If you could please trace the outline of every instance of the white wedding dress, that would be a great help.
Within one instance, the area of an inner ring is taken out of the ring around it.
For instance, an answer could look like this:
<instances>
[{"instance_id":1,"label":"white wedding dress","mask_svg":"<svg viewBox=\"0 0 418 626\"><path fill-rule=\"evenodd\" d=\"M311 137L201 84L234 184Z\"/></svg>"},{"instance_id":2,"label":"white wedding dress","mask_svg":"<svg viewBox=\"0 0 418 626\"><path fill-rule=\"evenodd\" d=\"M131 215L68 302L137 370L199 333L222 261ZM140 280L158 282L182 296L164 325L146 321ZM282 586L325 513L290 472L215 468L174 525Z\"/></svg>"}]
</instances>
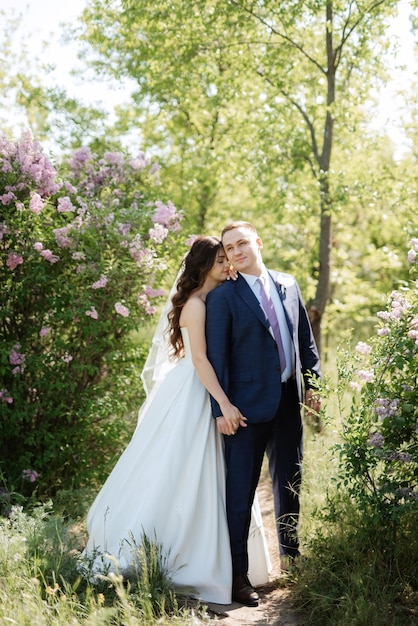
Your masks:
<instances>
[{"instance_id":1,"label":"white wedding dress","mask_svg":"<svg viewBox=\"0 0 418 626\"><path fill-rule=\"evenodd\" d=\"M102 572L105 564L123 573L132 569L133 557L132 544L140 545L143 534L150 540L161 545L166 568L177 591L186 593L203 601L224 604L230 604L232 579L230 548L225 508L225 470L222 438L211 415L209 396L202 384L192 362L187 329L182 329L186 356L179 361L153 389L140 410L137 427L129 444L121 456L92 505L87 518L88 542L82 556L82 562L94 558L92 574ZM271 566L257 499L254 504L249 543L250 579L254 586L267 582Z\"/></svg>"}]
</instances>

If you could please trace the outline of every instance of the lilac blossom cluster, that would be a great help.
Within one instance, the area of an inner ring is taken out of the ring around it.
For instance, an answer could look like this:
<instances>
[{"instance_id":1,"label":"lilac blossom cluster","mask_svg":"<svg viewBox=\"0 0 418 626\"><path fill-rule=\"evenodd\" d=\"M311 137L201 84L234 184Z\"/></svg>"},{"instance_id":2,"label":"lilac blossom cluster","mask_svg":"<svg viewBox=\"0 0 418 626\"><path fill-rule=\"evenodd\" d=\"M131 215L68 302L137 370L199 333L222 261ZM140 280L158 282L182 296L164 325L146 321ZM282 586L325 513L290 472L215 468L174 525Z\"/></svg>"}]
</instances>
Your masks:
<instances>
[{"instance_id":1,"label":"lilac blossom cluster","mask_svg":"<svg viewBox=\"0 0 418 626\"><path fill-rule=\"evenodd\" d=\"M12 404L13 402L13 398L12 398L7 390L8 389L0 389L0 401L3 403Z\"/></svg>"},{"instance_id":2,"label":"lilac blossom cluster","mask_svg":"<svg viewBox=\"0 0 418 626\"><path fill-rule=\"evenodd\" d=\"M5 192L0 197L0 202L5 206L19 201L25 198L31 191L34 186L38 191L32 195L29 207L31 211L38 212L42 203L41 198L48 196L58 191L60 186L56 181L56 171L48 158L43 154L39 143L35 142L29 130L22 134L20 141L16 142L9 141L6 136L0 137L0 170L7 181L3 188Z\"/></svg>"},{"instance_id":3,"label":"lilac blossom cluster","mask_svg":"<svg viewBox=\"0 0 418 626\"><path fill-rule=\"evenodd\" d=\"M3 204L14 205L16 209L25 210L24 204L18 200L14 192L25 188L29 194L29 211L39 216L47 205L47 197L60 190L66 193L55 200L57 214L68 215L66 224L52 230L57 248L52 250L39 240L33 242L32 247L44 261L53 265L60 262L63 250L69 249L73 260L86 261L86 253L76 248L81 235L93 224L96 229L104 226L107 230L112 229L121 236L120 247L127 248L131 259L148 275L164 269L164 263L158 256L154 246L162 244L172 232L179 231L182 215L171 202L156 201L150 215L153 224L145 235L133 230L132 220L124 222L117 221L111 206L118 207L121 201L127 203L125 189L129 178L148 171L158 184L159 167L142 153L128 160L120 153L107 152L98 160L87 147L79 148L71 157L69 179L59 185L55 182L56 172L47 158L42 154L39 144L33 142L30 133L24 133L19 143L13 143L4 138L0 141L0 164L3 172L13 172L16 182L15 186L6 186L7 194L0 198ZM20 265L22 272L29 252L24 250L9 249L6 261L7 268L13 273ZM153 315L157 308L149 301L150 293L137 293L136 303L149 315ZM130 192L129 209L135 216L143 195L141 189ZM123 302L115 301L114 312L124 317L129 316L130 310ZM109 278L105 273L92 283L93 290L106 288ZM12 233L9 225L5 221L0 226L0 239ZM84 314L96 320L100 317L97 308L93 304ZM81 273L90 268L88 264L77 265L76 272ZM36 186L36 191L28 190L30 186ZM112 194L107 192L112 187ZM18 180L24 178L24 183Z\"/></svg>"},{"instance_id":4,"label":"lilac blossom cluster","mask_svg":"<svg viewBox=\"0 0 418 626\"><path fill-rule=\"evenodd\" d=\"M369 493L381 498L388 506L397 505L402 506L417 498L416 479L418 447L417 393L416 380L418 349L418 303L415 277L418 266L418 237L410 241L408 256L412 288L395 289L389 296L387 309L376 315L385 324L377 329L377 335L367 343L361 341L356 344L357 379L350 383L352 388L361 392L361 400L352 404L352 427L354 436L352 442L347 445L347 451L353 446L356 461L352 466L359 484L361 475L368 484ZM365 446L364 455L358 455L358 449L363 440Z\"/></svg>"},{"instance_id":5,"label":"lilac blossom cluster","mask_svg":"<svg viewBox=\"0 0 418 626\"><path fill-rule=\"evenodd\" d=\"M410 264L414 264L418 263L418 238L412 238L410 242L410 248L408 252L408 261Z\"/></svg>"},{"instance_id":6,"label":"lilac blossom cluster","mask_svg":"<svg viewBox=\"0 0 418 626\"><path fill-rule=\"evenodd\" d=\"M4 192L0 197L0 204L7 208L4 220L0 222L0 241L5 259L6 281L16 284L45 263L43 275L50 276L75 276L79 293L74 292L74 312L71 317L75 325L88 318L99 323L111 311L119 326L125 318L154 315L158 309L154 301L166 293L151 286L156 275L167 267L158 250L180 226L182 215L171 202L145 201L144 190L146 176L158 186L160 165L154 164L143 152L130 159L120 153L106 152L100 159L87 148L76 150L69 161L69 172L64 180L58 183L56 170L29 132L24 132L19 142L14 142L4 137L0 138L0 177ZM58 313L51 309L42 314L35 332L42 342L49 365L72 362L74 355L63 347L58 354L50 352L50 344L55 341L55 319ZM16 336L7 356L13 377L24 376L30 353L24 354ZM13 404L14 397L6 388L0 391L0 403ZM103 301L109 302L109 307L103 306ZM130 294L131 284L136 286Z\"/></svg>"},{"instance_id":7,"label":"lilac blossom cluster","mask_svg":"<svg viewBox=\"0 0 418 626\"><path fill-rule=\"evenodd\" d=\"M22 479L29 482L34 483L39 477L39 473L32 469L24 469L22 472Z\"/></svg>"}]
</instances>

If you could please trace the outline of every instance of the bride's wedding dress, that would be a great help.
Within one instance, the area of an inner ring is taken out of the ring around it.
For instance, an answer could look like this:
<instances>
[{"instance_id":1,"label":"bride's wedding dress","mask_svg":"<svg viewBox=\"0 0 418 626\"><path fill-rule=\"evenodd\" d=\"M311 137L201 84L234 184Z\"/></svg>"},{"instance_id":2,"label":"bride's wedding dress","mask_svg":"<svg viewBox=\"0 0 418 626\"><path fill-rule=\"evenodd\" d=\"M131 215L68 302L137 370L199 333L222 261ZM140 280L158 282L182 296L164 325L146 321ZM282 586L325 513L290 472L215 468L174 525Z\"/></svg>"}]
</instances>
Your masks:
<instances>
[{"instance_id":1,"label":"bride's wedding dress","mask_svg":"<svg viewBox=\"0 0 418 626\"><path fill-rule=\"evenodd\" d=\"M187 329L182 329L186 356L179 361L153 389L140 410L137 427L129 444L121 456L92 505L87 517L88 542L81 559L93 560L93 573L103 571L105 563L123 573L133 568L133 544L139 546L143 535L161 545L165 566L177 590L207 602L226 604L231 602L232 574L229 539L225 508L225 471L222 436L218 432L211 414L209 397L193 366ZM267 582L271 567L258 503L255 499L249 540L250 580L254 586Z\"/></svg>"}]
</instances>

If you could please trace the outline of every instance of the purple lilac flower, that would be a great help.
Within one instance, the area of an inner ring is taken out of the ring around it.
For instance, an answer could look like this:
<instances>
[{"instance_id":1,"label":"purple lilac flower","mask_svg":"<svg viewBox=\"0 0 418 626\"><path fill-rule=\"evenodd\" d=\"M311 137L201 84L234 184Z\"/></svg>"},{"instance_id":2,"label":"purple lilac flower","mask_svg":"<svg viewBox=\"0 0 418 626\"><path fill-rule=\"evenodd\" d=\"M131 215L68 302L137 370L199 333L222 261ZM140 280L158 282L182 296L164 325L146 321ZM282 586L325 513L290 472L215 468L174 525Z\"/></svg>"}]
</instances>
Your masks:
<instances>
[{"instance_id":1,"label":"purple lilac flower","mask_svg":"<svg viewBox=\"0 0 418 626\"><path fill-rule=\"evenodd\" d=\"M53 264L59 261L59 257L58 256L53 254L50 249L45 249L41 251L41 256L46 260Z\"/></svg>"},{"instance_id":2,"label":"purple lilac flower","mask_svg":"<svg viewBox=\"0 0 418 626\"><path fill-rule=\"evenodd\" d=\"M150 163L150 159L142 152L141 152L134 158L132 158L129 162L129 164L133 170L141 171L145 169Z\"/></svg>"},{"instance_id":3,"label":"purple lilac flower","mask_svg":"<svg viewBox=\"0 0 418 626\"><path fill-rule=\"evenodd\" d=\"M163 289L155 289L149 286L147 286L144 290L144 292L148 297L153 298L159 297L167 295L167 292Z\"/></svg>"},{"instance_id":4,"label":"purple lilac flower","mask_svg":"<svg viewBox=\"0 0 418 626\"><path fill-rule=\"evenodd\" d=\"M117 302L114 306L115 309L118 314L124 317L128 317L130 312L128 308L120 303L121 302Z\"/></svg>"},{"instance_id":5,"label":"purple lilac flower","mask_svg":"<svg viewBox=\"0 0 418 626\"><path fill-rule=\"evenodd\" d=\"M45 203L42 199L40 195L37 193L32 193L29 205L29 209L34 213L39 215L42 211L45 205Z\"/></svg>"},{"instance_id":6,"label":"purple lilac flower","mask_svg":"<svg viewBox=\"0 0 418 626\"><path fill-rule=\"evenodd\" d=\"M410 325L410 329L407 334L408 338L413 339L418 346L418 317L415 317L411 320Z\"/></svg>"},{"instance_id":7,"label":"purple lilac flower","mask_svg":"<svg viewBox=\"0 0 418 626\"><path fill-rule=\"evenodd\" d=\"M199 235L191 234L193 235L189 235L185 242L185 245L191 247L198 236Z\"/></svg>"},{"instance_id":8,"label":"purple lilac flower","mask_svg":"<svg viewBox=\"0 0 418 626\"><path fill-rule=\"evenodd\" d=\"M388 453L386 458L389 460L394 461L398 461L402 463L408 463L413 461L414 457L409 453L401 451L402 452L395 451L395 452Z\"/></svg>"},{"instance_id":9,"label":"purple lilac flower","mask_svg":"<svg viewBox=\"0 0 418 626\"><path fill-rule=\"evenodd\" d=\"M408 261L410 264L414 264L416 261L417 257L417 253L415 250L411 249L408 252L407 259L408 257Z\"/></svg>"},{"instance_id":10,"label":"purple lilac flower","mask_svg":"<svg viewBox=\"0 0 418 626\"><path fill-rule=\"evenodd\" d=\"M53 228L53 232L58 246L62 248L70 247L71 243L71 239L68 237L68 233L72 230L72 225L68 225L60 228L54 229Z\"/></svg>"},{"instance_id":11,"label":"purple lilac flower","mask_svg":"<svg viewBox=\"0 0 418 626\"><path fill-rule=\"evenodd\" d=\"M363 342L358 342L355 349L356 349L356 351L363 355L369 355L371 352L371 348L367 343Z\"/></svg>"},{"instance_id":12,"label":"purple lilac flower","mask_svg":"<svg viewBox=\"0 0 418 626\"><path fill-rule=\"evenodd\" d=\"M39 474L34 470L28 469L24 469L22 472L22 479L32 483L36 481L39 477Z\"/></svg>"},{"instance_id":13,"label":"purple lilac flower","mask_svg":"<svg viewBox=\"0 0 418 626\"><path fill-rule=\"evenodd\" d=\"M374 380L374 371L372 370L359 370L358 374L360 378L366 382L373 382Z\"/></svg>"},{"instance_id":14,"label":"purple lilac flower","mask_svg":"<svg viewBox=\"0 0 418 626\"><path fill-rule=\"evenodd\" d=\"M84 260L86 257L85 253L79 251L77 252L72 253L72 259L75 260Z\"/></svg>"},{"instance_id":15,"label":"purple lilac flower","mask_svg":"<svg viewBox=\"0 0 418 626\"><path fill-rule=\"evenodd\" d=\"M169 202L165 205L160 201L155 202L156 209L152 218L154 222L162 225L168 228L172 231L176 231L180 229L180 221L182 217L180 213L178 213L176 208L173 203Z\"/></svg>"},{"instance_id":16,"label":"purple lilac flower","mask_svg":"<svg viewBox=\"0 0 418 626\"><path fill-rule=\"evenodd\" d=\"M155 224L154 227L149 229L149 236L152 240L158 244L161 244L166 238L169 232L167 228L164 227L160 224Z\"/></svg>"},{"instance_id":17,"label":"purple lilac flower","mask_svg":"<svg viewBox=\"0 0 418 626\"><path fill-rule=\"evenodd\" d=\"M113 165L119 166L123 166L124 160L124 158L122 154L118 152L106 152L104 155L104 160L110 164Z\"/></svg>"},{"instance_id":18,"label":"purple lilac flower","mask_svg":"<svg viewBox=\"0 0 418 626\"><path fill-rule=\"evenodd\" d=\"M411 264L416 263L418 255L418 238L412 238L409 244L411 248L408 252L408 262Z\"/></svg>"},{"instance_id":19,"label":"purple lilac flower","mask_svg":"<svg viewBox=\"0 0 418 626\"><path fill-rule=\"evenodd\" d=\"M3 205L7 205L14 201L16 198L15 194L11 191L9 191L9 192L0 196L0 200Z\"/></svg>"},{"instance_id":20,"label":"purple lilac flower","mask_svg":"<svg viewBox=\"0 0 418 626\"><path fill-rule=\"evenodd\" d=\"M97 320L99 316L98 317L98 313L95 307L91 305L90 310L85 310L85 314L93 319Z\"/></svg>"},{"instance_id":21,"label":"purple lilac flower","mask_svg":"<svg viewBox=\"0 0 418 626\"><path fill-rule=\"evenodd\" d=\"M77 192L77 188L67 181L65 181L64 186L65 190L69 193L72 194L76 194Z\"/></svg>"},{"instance_id":22,"label":"purple lilac flower","mask_svg":"<svg viewBox=\"0 0 418 626\"><path fill-rule=\"evenodd\" d=\"M384 446L385 440L382 434L378 432L374 432L376 433L371 433L368 440L368 444L373 447L380 449Z\"/></svg>"},{"instance_id":23,"label":"purple lilac flower","mask_svg":"<svg viewBox=\"0 0 418 626\"><path fill-rule=\"evenodd\" d=\"M131 224L129 223L118 223L118 229L121 234L125 237L128 236L129 233L131 228Z\"/></svg>"},{"instance_id":24,"label":"purple lilac flower","mask_svg":"<svg viewBox=\"0 0 418 626\"><path fill-rule=\"evenodd\" d=\"M102 275L99 280L93 283L91 287L93 288L91 289L97 289L104 288L106 285L108 281L108 279L106 275Z\"/></svg>"},{"instance_id":25,"label":"purple lilac flower","mask_svg":"<svg viewBox=\"0 0 418 626\"><path fill-rule=\"evenodd\" d=\"M385 321L390 321L390 315L388 311L379 311L378 313L377 311L377 316Z\"/></svg>"},{"instance_id":26,"label":"purple lilac flower","mask_svg":"<svg viewBox=\"0 0 418 626\"><path fill-rule=\"evenodd\" d=\"M0 392L0 400L1 402L10 404L13 403L13 399L10 395L9 392L5 389L1 389Z\"/></svg>"},{"instance_id":27,"label":"purple lilac flower","mask_svg":"<svg viewBox=\"0 0 418 626\"><path fill-rule=\"evenodd\" d=\"M57 211L60 213L72 212L76 210L71 201L68 197L65 196L58 199Z\"/></svg>"},{"instance_id":28,"label":"purple lilac flower","mask_svg":"<svg viewBox=\"0 0 418 626\"><path fill-rule=\"evenodd\" d=\"M23 263L23 257L19 254L14 252L10 252L7 259L6 264L8 266L11 271L13 271L18 265Z\"/></svg>"},{"instance_id":29,"label":"purple lilac flower","mask_svg":"<svg viewBox=\"0 0 418 626\"><path fill-rule=\"evenodd\" d=\"M23 365L24 362L26 357L25 354L19 352L17 351L21 348L20 344L16 344L12 349L9 356L9 363L12 365Z\"/></svg>"},{"instance_id":30,"label":"purple lilac flower","mask_svg":"<svg viewBox=\"0 0 418 626\"><path fill-rule=\"evenodd\" d=\"M73 153L70 162L70 168L76 171L81 171L85 170L86 164L92 161L92 154L89 148L85 147L81 147Z\"/></svg>"},{"instance_id":31,"label":"purple lilac flower","mask_svg":"<svg viewBox=\"0 0 418 626\"><path fill-rule=\"evenodd\" d=\"M56 176L56 172L50 160L43 154L39 143L33 141L32 135L29 130L22 133L20 141L16 144L13 157L19 163L22 174L26 174L27 178L36 184L38 192L43 198L59 190L59 185L55 182Z\"/></svg>"},{"instance_id":32,"label":"purple lilac flower","mask_svg":"<svg viewBox=\"0 0 418 626\"><path fill-rule=\"evenodd\" d=\"M387 417L391 417L397 414L398 412L400 400L396 398L395 399L385 398L377 398L374 403L374 410L377 415L383 420Z\"/></svg>"},{"instance_id":33,"label":"purple lilac flower","mask_svg":"<svg viewBox=\"0 0 418 626\"><path fill-rule=\"evenodd\" d=\"M137 300L138 305L143 308L145 312L149 315L154 315L158 309L155 306L151 305L150 301L145 293L143 293L138 295Z\"/></svg>"},{"instance_id":34,"label":"purple lilac flower","mask_svg":"<svg viewBox=\"0 0 418 626\"><path fill-rule=\"evenodd\" d=\"M129 245L129 251L131 255L135 262L149 270L153 268L155 260L157 255L153 250L142 247L142 242L136 237Z\"/></svg>"}]
</instances>

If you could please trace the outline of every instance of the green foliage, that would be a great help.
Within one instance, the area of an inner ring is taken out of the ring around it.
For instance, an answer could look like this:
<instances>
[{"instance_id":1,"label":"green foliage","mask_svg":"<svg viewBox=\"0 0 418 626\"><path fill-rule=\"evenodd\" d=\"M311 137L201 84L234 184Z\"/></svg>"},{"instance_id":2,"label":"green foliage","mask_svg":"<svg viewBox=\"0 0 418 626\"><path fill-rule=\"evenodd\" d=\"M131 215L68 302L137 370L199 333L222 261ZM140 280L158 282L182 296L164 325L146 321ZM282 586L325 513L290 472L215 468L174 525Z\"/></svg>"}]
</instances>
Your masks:
<instances>
[{"instance_id":1,"label":"green foliage","mask_svg":"<svg viewBox=\"0 0 418 626\"><path fill-rule=\"evenodd\" d=\"M119 129L129 130L136 119L146 119L141 140L162 156L170 182L170 197L185 210L187 226L191 231L218 230L231 219L248 219L257 225L265 243L265 261L296 273L309 307L313 308L314 333L319 343L322 315L329 306L331 312L323 324L327 335L334 333L341 317L345 328L353 320L371 318L367 294L366 280L378 271L374 262L382 257L389 272L380 271L383 280L394 278L393 258L381 250L392 238L392 229L386 229L377 249L367 243L367 227L360 233L352 218L360 210L366 224L387 207L391 185L382 172L382 157L378 158L376 172L370 173L370 164L376 162L366 136L372 133L376 152L382 153L378 136L369 131L365 106L372 88L387 77L384 56L392 41L386 36L387 23L396 12L398 1L347 3L336 0L325 2L292 2L231 0L225 3L190 0L171 3L163 0L136 2L126 0L122 2L91 0L84 11L78 36L92 47L85 59L97 71L114 78L122 76L136 82L131 103L120 111ZM362 207L357 206L355 195L363 188ZM380 295L373 288L373 308Z\"/></svg>"},{"instance_id":2,"label":"green foliage","mask_svg":"<svg viewBox=\"0 0 418 626\"><path fill-rule=\"evenodd\" d=\"M337 396L335 404L341 421L339 439L331 450L337 454L329 483L325 488L322 501L315 511L316 523L315 532L304 533L309 557L302 559L295 572L295 603L309 613L309 622L335 626L376 624L380 626L409 625L415 624L418 607L418 582L416 565L418 561L418 536L416 532L418 517L418 401L416 380L418 349L418 304L417 279L418 239L413 238L408 254L411 275L409 286L391 293L387 309L378 313L381 323L375 336L368 343L358 342L354 356L348 351L342 353L338 366L338 380L325 386L323 393ZM345 408L350 394L348 416Z\"/></svg>"},{"instance_id":3,"label":"green foliage","mask_svg":"<svg viewBox=\"0 0 418 626\"><path fill-rule=\"evenodd\" d=\"M51 513L47 505L33 509L30 515L22 511L20 507L13 507L9 519L0 519L0 568L2 595L0 607L0 623L14 622L20 626L69 625L108 625L161 624L191 624L195 618L188 608L179 609L158 546L147 540L138 548L143 573L128 581L117 575L105 577L96 585L81 577L78 568L79 549L83 539L82 526L71 520L65 523L59 515Z\"/></svg>"},{"instance_id":4,"label":"green foliage","mask_svg":"<svg viewBox=\"0 0 418 626\"><path fill-rule=\"evenodd\" d=\"M418 239L413 239L409 253L411 261L411 283L409 288L392 292L388 309L377 314L384 324L379 328L376 336L370 343L358 342L357 352L361 355L355 377L351 384L360 388L360 397L354 396L350 414L343 422L343 439L339 449L341 457L342 470L340 487L345 487L364 513L368 522L389 531L388 550L395 540L397 527L404 516L418 511L418 393L416 382L418 347L418 299L416 287L416 257L418 250Z\"/></svg>"},{"instance_id":5,"label":"green foliage","mask_svg":"<svg viewBox=\"0 0 418 626\"><path fill-rule=\"evenodd\" d=\"M59 179L52 165L28 133L17 143L1 139L0 172L2 195L0 271L4 297L2 302L0 366L1 380L1 450L2 470L9 492L17 491L29 497L37 487L37 495L53 494L59 489L81 486L96 476L102 479L131 430L127 415L139 406L140 372L144 354L132 341L132 332L148 322L157 310L158 298L165 292L153 287L168 266L161 258L175 242L180 216L172 204L165 205L156 199L152 183L158 175L158 167L141 154L132 159L119 153L105 153L101 158L85 148L75 152L63 170L63 179Z\"/></svg>"},{"instance_id":6,"label":"green foliage","mask_svg":"<svg viewBox=\"0 0 418 626\"><path fill-rule=\"evenodd\" d=\"M403 518L394 554L387 542L387 534L383 527L376 528L373 524L367 524L363 512L342 493L333 496L332 507L328 501L326 509L316 513L316 531L307 544L309 555L298 563L293 572L292 594L296 610L302 614L302 623L325 626L411 626L415 624L418 605L416 570L418 555L418 544L416 530L416 519L409 515Z\"/></svg>"}]
</instances>

